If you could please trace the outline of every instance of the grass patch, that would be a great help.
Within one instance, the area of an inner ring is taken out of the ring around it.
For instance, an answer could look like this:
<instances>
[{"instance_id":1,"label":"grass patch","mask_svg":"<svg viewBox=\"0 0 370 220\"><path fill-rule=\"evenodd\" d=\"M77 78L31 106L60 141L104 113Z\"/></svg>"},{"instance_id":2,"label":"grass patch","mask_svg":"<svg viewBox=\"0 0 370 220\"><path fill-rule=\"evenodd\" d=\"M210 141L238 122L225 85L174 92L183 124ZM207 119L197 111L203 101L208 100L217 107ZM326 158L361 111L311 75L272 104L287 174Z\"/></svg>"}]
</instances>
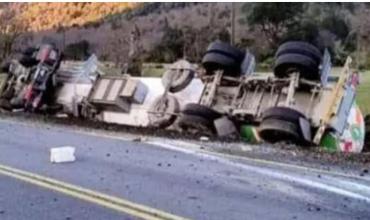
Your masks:
<instances>
[{"instance_id":1,"label":"grass patch","mask_svg":"<svg viewBox=\"0 0 370 220\"><path fill-rule=\"evenodd\" d=\"M144 67L143 65L142 69L142 73L141 73L143 77L161 77L165 71L166 70L162 67L158 68L159 67Z\"/></svg>"},{"instance_id":2,"label":"grass patch","mask_svg":"<svg viewBox=\"0 0 370 220\"><path fill-rule=\"evenodd\" d=\"M356 101L359 106L361 110L364 115L370 114L370 71L364 71L366 72L361 72L360 79L360 84L358 88L357 87Z\"/></svg>"},{"instance_id":3,"label":"grass patch","mask_svg":"<svg viewBox=\"0 0 370 220\"><path fill-rule=\"evenodd\" d=\"M4 80L5 82L6 77L6 73L1 73L0 71L0 87L2 84Z\"/></svg>"}]
</instances>

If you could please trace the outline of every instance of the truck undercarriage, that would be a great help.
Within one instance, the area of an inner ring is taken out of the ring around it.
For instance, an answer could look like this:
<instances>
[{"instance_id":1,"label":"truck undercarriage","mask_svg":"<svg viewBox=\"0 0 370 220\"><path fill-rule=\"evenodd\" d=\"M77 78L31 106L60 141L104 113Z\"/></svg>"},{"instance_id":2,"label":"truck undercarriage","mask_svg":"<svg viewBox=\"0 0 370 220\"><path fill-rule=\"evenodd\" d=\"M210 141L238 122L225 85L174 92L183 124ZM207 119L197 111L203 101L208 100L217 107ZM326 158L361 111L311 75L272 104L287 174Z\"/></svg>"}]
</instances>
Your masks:
<instances>
[{"instance_id":1,"label":"truck undercarriage","mask_svg":"<svg viewBox=\"0 0 370 220\"><path fill-rule=\"evenodd\" d=\"M364 142L364 124L361 113L354 103L355 89L350 83L351 71L351 58L347 59L340 75L332 76L331 71L330 55L326 50L322 53L312 46L304 42L288 42L280 46L276 54L276 60L273 73L255 73L255 61L253 55L221 42L213 42L206 51L201 68L196 69L194 65L184 60L177 61L165 72L162 78L154 78L132 77L128 75L111 76L94 55L84 62L62 62L55 72L53 91L45 91L51 93L59 107L56 112L62 112L71 116L141 127L157 127L161 129L173 129L181 131L200 133L211 136L216 135L223 138L242 138L248 142L265 141L274 143L283 141L304 146L319 145L331 150L361 152ZM27 109L25 102L25 95L41 62L36 62L36 65L26 66L15 59L10 66L7 77L1 88L1 107L8 110ZM359 138L355 139L344 134L357 129ZM43 106L52 106L44 100L37 110L41 110ZM354 122L349 119L354 117L362 119ZM334 139L329 145L327 139Z\"/></svg>"}]
</instances>

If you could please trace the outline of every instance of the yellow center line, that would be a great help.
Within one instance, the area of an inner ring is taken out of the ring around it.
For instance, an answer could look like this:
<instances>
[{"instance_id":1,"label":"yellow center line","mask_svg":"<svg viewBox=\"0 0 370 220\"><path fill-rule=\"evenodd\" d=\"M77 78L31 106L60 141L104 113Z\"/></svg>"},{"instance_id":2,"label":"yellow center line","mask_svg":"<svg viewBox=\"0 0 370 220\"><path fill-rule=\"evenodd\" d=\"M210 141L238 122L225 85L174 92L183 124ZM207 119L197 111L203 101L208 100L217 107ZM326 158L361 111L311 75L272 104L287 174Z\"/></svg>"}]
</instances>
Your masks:
<instances>
[{"instance_id":1,"label":"yellow center line","mask_svg":"<svg viewBox=\"0 0 370 220\"><path fill-rule=\"evenodd\" d=\"M34 185L61 193L66 195L98 205L120 212L142 219L153 220L182 220L187 219L179 216L178 216L156 209L139 204L131 202L127 200L98 192L60 181L54 179L18 169L3 165L0 165L0 174L20 180Z\"/></svg>"}]
</instances>

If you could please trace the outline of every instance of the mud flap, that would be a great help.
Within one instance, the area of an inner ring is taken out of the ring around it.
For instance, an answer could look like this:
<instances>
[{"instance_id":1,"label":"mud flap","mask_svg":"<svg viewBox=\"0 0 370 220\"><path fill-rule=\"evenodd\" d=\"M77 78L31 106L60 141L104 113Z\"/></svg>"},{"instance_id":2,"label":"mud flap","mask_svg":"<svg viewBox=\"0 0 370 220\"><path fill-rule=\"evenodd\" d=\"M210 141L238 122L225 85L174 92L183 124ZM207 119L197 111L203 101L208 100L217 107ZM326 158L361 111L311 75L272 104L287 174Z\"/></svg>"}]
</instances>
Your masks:
<instances>
[{"instance_id":1,"label":"mud flap","mask_svg":"<svg viewBox=\"0 0 370 220\"><path fill-rule=\"evenodd\" d=\"M348 123L347 121L352 107L355 100L355 96L356 94L355 90L351 87L347 87L345 93L345 94L341 101L338 111L333 119L331 123L331 127L335 129L339 134L340 135L342 135Z\"/></svg>"},{"instance_id":2,"label":"mud flap","mask_svg":"<svg viewBox=\"0 0 370 220\"><path fill-rule=\"evenodd\" d=\"M308 120L302 117L300 117L299 120L299 125L302 136L303 137L305 141L310 142L308 143L312 142L312 139L311 128L310 124Z\"/></svg>"}]
</instances>

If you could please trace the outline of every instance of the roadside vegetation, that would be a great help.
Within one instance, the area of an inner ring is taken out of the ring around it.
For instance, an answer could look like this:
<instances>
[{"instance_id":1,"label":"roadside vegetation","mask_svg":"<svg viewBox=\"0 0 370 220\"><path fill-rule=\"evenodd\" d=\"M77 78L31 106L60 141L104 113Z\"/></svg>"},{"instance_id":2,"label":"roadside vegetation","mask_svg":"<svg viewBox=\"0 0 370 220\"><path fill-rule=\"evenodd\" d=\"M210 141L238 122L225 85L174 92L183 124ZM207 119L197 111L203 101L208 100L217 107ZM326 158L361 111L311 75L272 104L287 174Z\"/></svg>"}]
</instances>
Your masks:
<instances>
[{"instance_id":1,"label":"roadside vegetation","mask_svg":"<svg viewBox=\"0 0 370 220\"><path fill-rule=\"evenodd\" d=\"M357 90L356 99L357 103L362 111L363 114L365 115L370 114L370 71L365 71L361 72L360 80L360 84Z\"/></svg>"},{"instance_id":2,"label":"roadside vegetation","mask_svg":"<svg viewBox=\"0 0 370 220\"><path fill-rule=\"evenodd\" d=\"M77 45L81 45L78 50L73 50L68 54L83 60L85 52L97 54L101 60L113 62L118 66L122 66L129 61L128 57L131 52L132 60L139 62L161 62L169 63L184 57L193 62L199 62L209 42L217 39L229 41L231 37L230 30L233 4L229 3L142 3L136 4L116 3L3 3L0 6L0 17L3 22L0 26L0 51L4 53L0 59L4 59L13 52L42 40L53 39L63 48L70 48ZM273 56L278 44L287 40L296 39L310 41L321 48L328 47L332 55L334 65L341 65L347 55L355 56L356 66L363 69L370 69L369 53L370 49L370 30L369 21L370 4L366 3L235 3L235 44L241 47L248 48L256 55L260 69L269 69L273 62ZM135 48L135 53L129 50Z\"/></svg>"}]
</instances>

